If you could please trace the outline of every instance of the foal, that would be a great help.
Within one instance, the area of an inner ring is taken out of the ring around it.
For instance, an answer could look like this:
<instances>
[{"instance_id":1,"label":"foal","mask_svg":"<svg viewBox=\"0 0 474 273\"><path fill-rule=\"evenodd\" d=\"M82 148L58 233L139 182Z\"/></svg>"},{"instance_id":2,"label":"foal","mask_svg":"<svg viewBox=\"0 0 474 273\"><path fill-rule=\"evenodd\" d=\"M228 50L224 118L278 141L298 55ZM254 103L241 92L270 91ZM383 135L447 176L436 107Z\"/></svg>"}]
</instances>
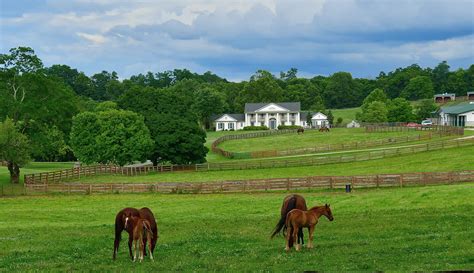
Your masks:
<instances>
[{"instance_id":1,"label":"foal","mask_svg":"<svg viewBox=\"0 0 474 273\"><path fill-rule=\"evenodd\" d=\"M145 249L148 244L149 250L150 259L153 260L152 244L153 232L151 227L151 223L146 219L141 218L139 217L133 216L130 218L126 217L125 225L126 229L128 225L133 226L133 231L132 235L133 241L133 248L134 256L133 261L137 261L137 254L139 251L139 261L142 262L145 253Z\"/></svg>"},{"instance_id":2,"label":"foal","mask_svg":"<svg viewBox=\"0 0 474 273\"><path fill-rule=\"evenodd\" d=\"M306 211L295 209L291 210L287 215L285 225L289 230L286 235L286 246L285 250L288 252L297 238L299 229L306 226L309 230L309 239L308 248L313 248L313 235L315 226L318 222L319 218L324 214L331 222L334 219L329 205L325 203L325 206L316 206ZM298 252L301 248L301 245L296 243L295 247Z\"/></svg>"}]
</instances>

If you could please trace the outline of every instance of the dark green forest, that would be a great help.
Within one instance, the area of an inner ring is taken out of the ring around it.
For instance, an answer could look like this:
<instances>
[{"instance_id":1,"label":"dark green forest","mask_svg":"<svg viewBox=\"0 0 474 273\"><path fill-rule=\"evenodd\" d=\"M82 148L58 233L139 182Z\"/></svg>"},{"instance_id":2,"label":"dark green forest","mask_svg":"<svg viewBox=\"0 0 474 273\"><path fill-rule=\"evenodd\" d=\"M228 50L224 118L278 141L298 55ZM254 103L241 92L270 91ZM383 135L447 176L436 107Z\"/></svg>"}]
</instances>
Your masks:
<instances>
[{"instance_id":1,"label":"dark green forest","mask_svg":"<svg viewBox=\"0 0 474 273\"><path fill-rule=\"evenodd\" d=\"M53 161L74 160L72 127L81 128L81 121L89 118L100 124L95 127L122 126L132 123L140 129L144 145L142 151L151 150L146 156L155 162L190 163L202 162L208 149L203 146L206 136L202 128L210 128L212 115L223 113L242 113L246 102L274 102L299 101L303 110L311 112L361 106L365 102L367 111L376 111L385 105L376 102L367 96L374 91L373 97L380 96L386 105L388 117L396 116L396 109L407 108L406 100L432 99L434 93L448 92L461 96L474 89L474 65L453 71L445 60L433 68L423 68L416 64L380 73L375 79L355 78L350 73L341 71L328 76L317 75L311 78L298 77L298 71L295 67L276 75L264 70L257 70L247 81L231 82L209 71L201 74L184 69L177 69L159 72L153 71L121 79L115 71L103 71L89 76L77 69L64 64L56 64L46 68L31 47L17 47L0 55L0 121L10 118L19 132L28 138L31 158L40 161ZM110 110L123 119L117 118L115 124L103 125L102 119ZM137 154L120 159L120 163L137 158ZM86 117L76 117L83 112L92 113ZM116 163L108 157L99 161ZM366 113L361 113L360 118L364 119ZM133 128L125 132L134 132ZM146 125L145 131L141 123Z\"/></svg>"}]
</instances>

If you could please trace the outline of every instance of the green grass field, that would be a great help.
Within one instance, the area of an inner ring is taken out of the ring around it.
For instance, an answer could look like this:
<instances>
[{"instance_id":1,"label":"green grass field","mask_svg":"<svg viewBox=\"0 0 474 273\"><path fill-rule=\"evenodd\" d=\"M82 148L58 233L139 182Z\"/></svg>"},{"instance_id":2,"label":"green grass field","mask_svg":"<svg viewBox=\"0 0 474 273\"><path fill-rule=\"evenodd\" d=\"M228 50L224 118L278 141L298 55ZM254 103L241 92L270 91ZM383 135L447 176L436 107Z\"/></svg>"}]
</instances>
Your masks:
<instances>
[{"instance_id":1,"label":"green grass field","mask_svg":"<svg viewBox=\"0 0 474 273\"><path fill-rule=\"evenodd\" d=\"M332 112L334 117L334 122L336 122L339 117L343 118L342 124L344 125L352 121L352 120L356 120L356 113L361 111L360 107L355 107L355 108L335 109L331 109Z\"/></svg>"},{"instance_id":2,"label":"green grass field","mask_svg":"<svg viewBox=\"0 0 474 273\"><path fill-rule=\"evenodd\" d=\"M231 140L221 143L219 147L227 151L238 152L265 151L266 150L279 150L305 148L327 145L328 144L338 144L368 141L372 141L396 137L415 136L427 134L429 133L426 131L388 132L382 132L366 133L364 128L333 128L330 133L323 133L316 130L309 130L304 133L299 135L295 134L287 134L255 138Z\"/></svg>"},{"instance_id":3,"label":"green grass field","mask_svg":"<svg viewBox=\"0 0 474 273\"><path fill-rule=\"evenodd\" d=\"M283 168L223 171L156 173L140 176L130 177L118 175L117 176L109 175L87 177L78 181L85 183L121 183L166 182L201 182L246 179L273 178L336 175L356 175L397 173L420 172L436 172L460 170L471 170L474 159L474 146L452 148L441 150L431 151L376 160L347 163L330 164L326 165Z\"/></svg>"},{"instance_id":4,"label":"green grass field","mask_svg":"<svg viewBox=\"0 0 474 273\"><path fill-rule=\"evenodd\" d=\"M177 271L181 272L200 271L301 271L308 270L331 271L422 271L468 269L474 269L473 227L474 221L474 188L472 184L442 186L362 190L349 194L325 191L303 193L309 205L330 203L335 220L331 222L322 217L316 228L315 237L315 249L286 253L282 236L270 241L269 236L278 219L281 202L286 193L204 195L155 195L151 194L26 197L0 199L0 218L2 222L0 229L1 250L0 255L0 271L92 271L96 272L113 271ZM146 260L141 264L132 262L126 257L126 241L122 241L117 261L112 261L113 237L113 225L116 212L127 206L138 207L149 206L157 216L160 233L154 262Z\"/></svg>"}]
</instances>

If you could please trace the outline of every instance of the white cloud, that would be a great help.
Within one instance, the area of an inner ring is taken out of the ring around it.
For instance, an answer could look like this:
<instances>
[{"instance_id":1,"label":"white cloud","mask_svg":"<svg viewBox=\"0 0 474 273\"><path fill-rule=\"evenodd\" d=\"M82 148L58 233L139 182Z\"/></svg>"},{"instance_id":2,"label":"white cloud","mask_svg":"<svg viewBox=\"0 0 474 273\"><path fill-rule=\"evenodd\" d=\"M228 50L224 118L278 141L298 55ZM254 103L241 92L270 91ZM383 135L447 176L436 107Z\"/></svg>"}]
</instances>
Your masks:
<instances>
[{"instance_id":1,"label":"white cloud","mask_svg":"<svg viewBox=\"0 0 474 273\"><path fill-rule=\"evenodd\" d=\"M107 38L101 35L97 34L89 34L81 32L77 32L79 33L75 33L80 37L83 38L92 43L98 45L102 44L106 42L107 42Z\"/></svg>"}]
</instances>

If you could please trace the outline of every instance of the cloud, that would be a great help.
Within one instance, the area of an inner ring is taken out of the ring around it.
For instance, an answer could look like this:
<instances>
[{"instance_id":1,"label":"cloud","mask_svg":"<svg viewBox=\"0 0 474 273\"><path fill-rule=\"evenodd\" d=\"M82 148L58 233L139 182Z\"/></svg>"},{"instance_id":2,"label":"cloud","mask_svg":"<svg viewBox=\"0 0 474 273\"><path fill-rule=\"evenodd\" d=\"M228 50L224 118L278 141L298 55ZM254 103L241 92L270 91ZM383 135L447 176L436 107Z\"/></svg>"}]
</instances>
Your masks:
<instances>
[{"instance_id":1,"label":"cloud","mask_svg":"<svg viewBox=\"0 0 474 273\"><path fill-rule=\"evenodd\" d=\"M82 0L61 1L57 0L45 0L36 4L23 0L7 6L0 19L1 40L0 49L4 52L10 48L22 45L32 46L47 65L62 62L91 74L105 69L115 70L123 77L152 70L157 71L176 68L186 68L201 72L210 71L232 79L240 78L245 79L260 68L276 72L297 66L305 75L316 74L327 75L341 70L351 72L356 76L375 76L381 70L392 70L396 67L415 63L432 66L443 60L447 60L453 68L468 65L474 61L474 18L472 2L462 0L408 1L342 0L338 1L314 0L262 0L257 2L249 0L193 0L162 1Z\"/></svg>"}]
</instances>

